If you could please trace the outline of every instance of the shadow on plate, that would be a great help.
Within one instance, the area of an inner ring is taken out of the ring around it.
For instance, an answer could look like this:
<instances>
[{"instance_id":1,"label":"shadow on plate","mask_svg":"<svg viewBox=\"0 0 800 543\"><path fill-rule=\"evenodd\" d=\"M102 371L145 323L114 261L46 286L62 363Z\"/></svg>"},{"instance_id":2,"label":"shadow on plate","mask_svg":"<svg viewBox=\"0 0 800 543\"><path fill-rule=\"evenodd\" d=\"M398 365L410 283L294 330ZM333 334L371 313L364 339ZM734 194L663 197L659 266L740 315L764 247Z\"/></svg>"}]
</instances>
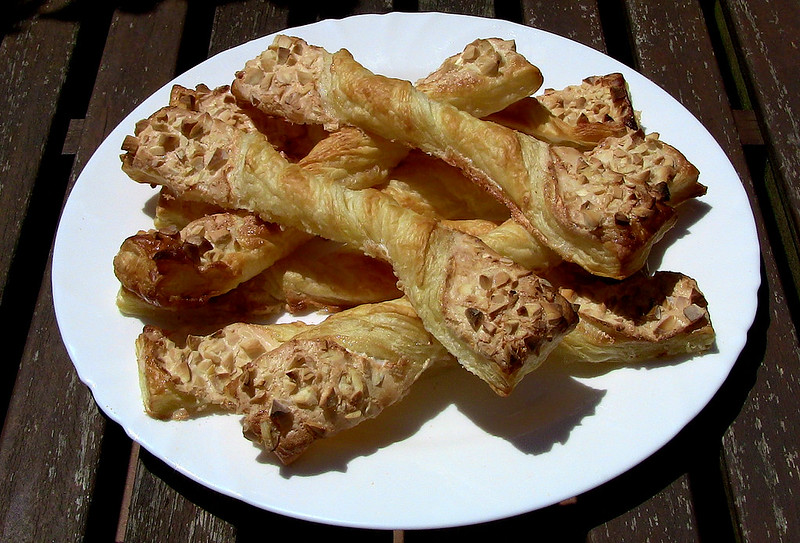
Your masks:
<instances>
[{"instance_id":1,"label":"shadow on plate","mask_svg":"<svg viewBox=\"0 0 800 543\"><path fill-rule=\"evenodd\" d=\"M483 381L459 368L436 369L416 383L408 397L386 410L378 417L331 438L316 442L303 456L290 466L280 469L284 477L307 476L333 471L346 471L350 462L356 458L373 454L386 447L411 437L451 405L486 433L506 440L523 453L533 455L547 453L556 443L565 444L573 428L580 424L583 418L592 415L606 392L582 384L573 378L564 367L549 367L545 365L527 376L509 397L503 398L493 393ZM264 450L257 459L261 462L276 464L277 460Z\"/></svg>"}]
</instances>

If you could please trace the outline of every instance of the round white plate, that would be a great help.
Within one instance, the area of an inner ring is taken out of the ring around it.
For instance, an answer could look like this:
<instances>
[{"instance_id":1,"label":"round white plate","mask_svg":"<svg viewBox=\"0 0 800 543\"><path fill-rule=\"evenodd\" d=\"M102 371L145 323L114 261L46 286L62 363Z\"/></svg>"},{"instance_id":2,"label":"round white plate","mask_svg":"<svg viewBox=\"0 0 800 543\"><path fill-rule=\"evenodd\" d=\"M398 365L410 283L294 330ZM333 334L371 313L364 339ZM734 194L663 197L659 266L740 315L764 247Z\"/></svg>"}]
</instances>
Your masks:
<instances>
[{"instance_id":1,"label":"round white plate","mask_svg":"<svg viewBox=\"0 0 800 543\"><path fill-rule=\"evenodd\" d=\"M118 285L111 262L124 238L153 225L148 209L156 190L130 181L120 170L120 145L135 123L168 103L169 84L149 98L110 134L83 170L68 199L57 235L52 277L55 308L62 336L81 379L90 387L99 406L145 448L183 474L211 488L268 510L299 518L339 525L388 529L424 529L478 523L535 510L585 492L630 469L668 442L704 407L724 381L742 349L756 310L759 281L759 249L752 213L738 177L722 150L703 126L674 99L644 77L596 51L561 37L503 21L452 15L395 13L326 21L285 31L332 51L344 47L372 71L413 81L437 68L441 61L478 37L515 38L518 50L543 71L546 87L560 88L591 76L619 71L625 75L644 126L684 152L699 169L709 194L695 205L689 204L675 230L654 255L653 265L659 269L680 271L697 279L707 298L718 339L714 352L691 359L576 377L561 369L545 368L529 376L510 398L495 397L481 381L457 369L423 377L408 398L381 416L335 438L320 442L293 466L285 469L243 437L238 416L210 416L182 422L165 422L148 419L142 408L133 346L143 322L122 316L114 306ZM230 84L236 71L270 44L272 35L223 52L174 80L184 86Z\"/></svg>"}]
</instances>

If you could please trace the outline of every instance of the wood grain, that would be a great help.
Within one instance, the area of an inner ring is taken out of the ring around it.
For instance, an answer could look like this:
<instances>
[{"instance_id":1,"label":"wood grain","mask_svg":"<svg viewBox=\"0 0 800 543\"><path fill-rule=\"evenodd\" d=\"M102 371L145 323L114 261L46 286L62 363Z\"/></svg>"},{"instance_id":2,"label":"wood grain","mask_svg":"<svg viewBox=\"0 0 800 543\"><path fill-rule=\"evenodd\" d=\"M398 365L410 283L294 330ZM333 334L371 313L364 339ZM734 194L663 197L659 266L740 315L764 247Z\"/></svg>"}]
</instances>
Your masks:
<instances>
[{"instance_id":1,"label":"wood grain","mask_svg":"<svg viewBox=\"0 0 800 543\"><path fill-rule=\"evenodd\" d=\"M767 291L773 295L760 297L761 310L753 329L760 337L752 337L728 385L739 390L735 394L723 389L723 394L740 397L742 410L724 436L724 457L730 489L736 507L732 521L738 523L739 537L744 541L792 541L798 538L796 518L800 518L797 500L788 489L796 487L799 478L794 457L800 445L794 434L786 431L798 409L798 344L794 326L781 317L790 313L781 278L770 244L756 189L758 182L751 179L722 79L719 65L709 62L714 56L705 21L698 14L701 8L693 2L678 2L666 7L648 2L629 2L640 68L644 74L660 83L698 117L720 143L734 164L750 196L759 230ZM663 21L669 32L657 31L652 21ZM748 396L745 387L752 386Z\"/></svg>"},{"instance_id":2,"label":"wood grain","mask_svg":"<svg viewBox=\"0 0 800 543\"><path fill-rule=\"evenodd\" d=\"M4 36L0 48L0 204L4 212L0 215L0 299L2 302L5 285L37 176L44 157L45 147L56 115L57 101L50 98L59 96L66 79L79 28L78 23L37 17L22 24L19 29Z\"/></svg>"},{"instance_id":3,"label":"wood grain","mask_svg":"<svg viewBox=\"0 0 800 543\"><path fill-rule=\"evenodd\" d=\"M800 43L796 38L796 29L800 27L800 4L791 0L774 0L758 2L750 2L739 0L725 0L722 4L744 72L751 100L769 151L769 157L778 173L777 180L779 193L785 201L772 203L781 206L791 222L785 226L792 231L787 233L787 251L800 252L798 237L800 230L800 123L800 107L796 101L800 93L800 79L798 75L798 60L800 56ZM800 288L800 283L795 283L794 289Z\"/></svg>"},{"instance_id":4,"label":"wood grain","mask_svg":"<svg viewBox=\"0 0 800 543\"><path fill-rule=\"evenodd\" d=\"M97 483L98 472L114 479L116 469L125 469L125 454L119 454L119 430L109 430L110 423L99 412L87 387L80 382L61 342L53 311L48 263L19 370L17 382L3 431L0 452L0 472L7 483L0 490L0 512L4 541L83 541L90 532L103 541L113 537L117 513L112 505L119 500L118 489ZM134 104L172 76L173 68L164 61L166 38L157 34L173 32L164 14L179 14L180 2L168 1L159 5L154 15L119 13L110 28L102 28L110 45L103 59L77 151L72 180L102 139ZM147 42L158 61L150 65L145 51ZM111 465L101 459L104 451L108 451ZM131 43L142 46L134 51ZM107 505L113 507L110 517ZM146 24L145 31L138 23Z\"/></svg>"},{"instance_id":5,"label":"wood grain","mask_svg":"<svg viewBox=\"0 0 800 543\"><path fill-rule=\"evenodd\" d=\"M522 22L526 25L559 35L606 53L605 41L599 8L596 1L564 2L555 2L536 0L524 0L522 4ZM530 60L535 62L535 58Z\"/></svg>"}]
</instances>

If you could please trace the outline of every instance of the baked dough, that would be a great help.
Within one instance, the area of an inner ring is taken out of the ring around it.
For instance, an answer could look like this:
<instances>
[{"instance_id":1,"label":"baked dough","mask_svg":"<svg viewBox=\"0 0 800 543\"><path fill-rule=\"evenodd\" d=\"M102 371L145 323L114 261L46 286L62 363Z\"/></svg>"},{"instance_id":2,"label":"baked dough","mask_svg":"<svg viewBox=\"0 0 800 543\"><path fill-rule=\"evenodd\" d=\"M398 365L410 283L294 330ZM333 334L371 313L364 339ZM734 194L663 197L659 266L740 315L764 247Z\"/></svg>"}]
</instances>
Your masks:
<instances>
[{"instance_id":1,"label":"baked dough","mask_svg":"<svg viewBox=\"0 0 800 543\"><path fill-rule=\"evenodd\" d=\"M503 110L486 118L555 145L565 145L588 150L609 137L618 137L640 129L635 115L624 77L619 72L602 76L587 77L579 85L571 85L559 90L547 89L541 95L521 99Z\"/></svg>"},{"instance_id":2,"label":"baked dough","mask_svg":"<svg viewBox=\"0 0 800 543\"><path fill-rule=\"evenodd\" d=\"M309 235L295 229L284 229L278 225L264 222L252 214L216 213L195 220L179 231L173 228L141 231L125 240L114 259L114 272L123 287L154 306L180 308L195 307L234 289L240 284L251 279L310 239Z\"/></svg>"},{"instance_id":3,"label":"baked dough","mask_svg":"<svg viewBox=\"0 0 800 543\"><path fill-rule=\"evenodd\" d=\"M572 307L550 285L528 270L499 255L472 236L451 229L403 207L375 189L351 190L324 178L311 176L300 167L287 162L260 133L244 133L207 115L168 106L138 124L136 134L126 138L123 168L131 178L144 183L167 186L178 196L254 212L262 218L356 247L369 255L390 262L402 288L430 332L469 370L487 382L500 395L508 395L520 380L542 362L564 334L576 324L577 318ZM163 141L173 142L165 148Z\"/></svg>"},{"instance_id":4,"label":"baked dough","mask_svg":"<svg viewBox=\"0 0 800 543\"><path fill-rule=\"evenodd\" d=\"M284 115L293 109L295 118L327 117L420 149L462 169L471 179L508 206L515 218L564 259L577 263L593 274L622 279L641 269L652 247L675 222L674 208L669 205L668 182L652 177L650 172L621 174L600 163L586 171L580 162L565 162L551 145L498 124L481 120L448 104L431 99L407 82L375 75L356 62L346 49L333 54L295 42L281 63L260 68L282 74L287 83L279 88L261 87L262 95L250 95L253 104L280 103ZM290 81L308 81L305 95L300 99ZM607 205L598 206L597 195L611 195ZM246 80L253 70L245 69L237 75L237 81ZM609 144L619 151L633 153L633 147ZM261 81L275 74L260 74ZM629 157L631 163L639 158Z\"/></svg>"},{"instance_id":5,"label":"baked dough","mask_svg":"<svg viewBox=\"0 0 800 543\"><path fill-rule=\"evenodd\" d=\"M241 283L234 289L196 304L177 303L157 305L148 302L136 293L122 286L117 297L117 306L123 314L144 318L149 322L159 322L166 326L191 326L203 328L240 321L258 321L284 311L294 314L304 314L312 310L339 311L361 304L395 299L402 296L391 268L387 263L367 256L351 247L320 238L312 238L288 256L280 260L251 279Z\"/></svg>"},{"instance_id":6,"label":"baked dough","mask_svg":"<svg viewBox=\"0 0 800 543\"><path fill-rule=\"evenodd\" d=\"M339 433L377 415L404 397L423 371L435 364L454 364L452 357L426 330L407 299L403 298L394 301L363 305L331 316L317 326L298 322L275 325L232 324L206 336L175 337L161 329L147 325L135 343L145 409L152 417L180 419L218 410L244 414L244 434L275 453L283 464L293 463L316 440ZM693 280L678 273L660 272L652 277L638 274L622 282L604 283L592 277L572 278L574 288L562 287L568 297L581 303L581 321L552 352L549 359L554 363L604 363L627 364L649 363L664 357L706 352L715 339L704 297Z\"/></svg>"},{"instance_id":7,"label":"baked dough","mask_svg":"<svg viewBox=\"0 0 800 543\"><path fill-rule=\"evenodd\" d=\"M312 124L296 124L279 117L269 115L238 101L231 92L229 84L212 89L202 83L191 89L177 84L172 87L168 105L193 111L204 112L243 131L251 132L256 131L263 133L274 147L291 161L296 161L306 156L320 141L328 136L328 132L321 126Z\"/></svg>"},{"instance_id":8,"label":"baked dough","mask_svg":"<svg viewBox=\"0 0 800 543\"><path fill-rule=\"evenodd\" d=\"M453 364L452 357L425 329L406 299L376 304L367 304L331 316L319 325L309 326L299 323L268 325L232 324L208 336L190 336L183 341L171 339L162 329L147 326L136 342L140 379L147 413L156 418L181 418L218 409L244 415L244 434L276 454L283 464L291 464L316 440L334 435L380 414L385 408L400 401L423 372L434 364Z\"/></svg>"},{"instance_id":9,"label":"baked dough","mask_svg":"<svg viewBox=\"0 0 800 543\"><path fill-rule=\"evenodd\" d=\"M320 99L318 81L312 76L321 69L326 52L321 48L309 44L300 38L278 35L270 46L256 58L250 61L239 71L231 85L231 91L241 103L260 110L267 115L282 118L297 124L319 124L332 131L342 126L339 119L329 113ZM465 47L464 51L447 59L436 71L417 82L421 92L430 93L434 99L445 101L473 115L480 117L501 110L522 98L531 95L541 86L543 79L540 71L517 52L513 41L492 38L476 40Z\"/></svg>"},{"instance_id":10,"label":"baked dough","mask_svg":"<svg viewBox=\"0 0 800 543\"><path fill-rule=\"evenodd\" d=\"M579 273L569 273L556 280L563 281L560 291L567 299L580 306L580 320L577 328L563 340L551 356L556 361L576 363L648 364L665 358L706 352L712 347L716 337L708 311L707 302L694 279L676 272L659 271L651 276L640 273L619 282L608 282Z\"/></svg>"},{"instance_id":11,"label":"baked dough","mask_svg":"<svg viewBox=\"0 0 800 543\"><path fill-rule=\"evenodd\" d=\"M338 180L350 188L365 188L383 182L387 172L404 158L410 149L404 146L352 127L340 127L336 120L324 115L318 107L312 90L315 81L303 77L304 73L293 68L281 71L280 67L288 57L306 59L305 51L316 51L307 60L314 65L321 50L309 45L301 39L278 36L270 47L238 72L231 91L245 111L256 111L269 118L281 118L296 125L324 126L332 131L330 137L316 145L299 163L314 174ZM435 72L417 82L418 88L435 98L447 101L478 117L501 110L538 89L542 82L541 72L515 51L515 42L492 38L476 40L465 47L464 51L445 60ZM295 109L299 101L302 105L302 112Z\"/></svg>"},{"instance_id":12,"label":"baked dough","mask_svg":"<svg viewBox=\"0 0 800 543\"><path fill-rule=\"evenodd\" d=\"M466 46L463 51L446 59L438 69L426 77L417 81L414 86L432 99L446 102L476 117L483 117L502 110L521 99L534 93L543 84L543 77L539 69L516 51L516 43L512 40L503 40L498 38L476 39Z\"/></svg>"}]
</instances>

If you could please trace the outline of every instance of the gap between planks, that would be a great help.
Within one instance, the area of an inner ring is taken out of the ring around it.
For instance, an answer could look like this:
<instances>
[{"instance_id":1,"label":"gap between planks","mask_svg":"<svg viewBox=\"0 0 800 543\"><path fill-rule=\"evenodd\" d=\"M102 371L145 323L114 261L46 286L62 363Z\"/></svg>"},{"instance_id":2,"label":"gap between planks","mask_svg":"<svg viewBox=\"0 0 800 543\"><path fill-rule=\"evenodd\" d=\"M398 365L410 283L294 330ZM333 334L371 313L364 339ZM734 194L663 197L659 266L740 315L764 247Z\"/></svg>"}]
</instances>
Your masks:
<instances>
[{"instance_id":1,"label":"gap between planks","mask_svg":"<svg viewBox=\"0 0 800 543\"><path fill-rule=\"evenodd\" d=\"M119 519L115 539L115 543L125 543L125 536L129 517L130 507L135 480L136 473L139 459L140 446L135 440L132 444L127 473L120 510Z\"/></svg>"}]
</instances>

